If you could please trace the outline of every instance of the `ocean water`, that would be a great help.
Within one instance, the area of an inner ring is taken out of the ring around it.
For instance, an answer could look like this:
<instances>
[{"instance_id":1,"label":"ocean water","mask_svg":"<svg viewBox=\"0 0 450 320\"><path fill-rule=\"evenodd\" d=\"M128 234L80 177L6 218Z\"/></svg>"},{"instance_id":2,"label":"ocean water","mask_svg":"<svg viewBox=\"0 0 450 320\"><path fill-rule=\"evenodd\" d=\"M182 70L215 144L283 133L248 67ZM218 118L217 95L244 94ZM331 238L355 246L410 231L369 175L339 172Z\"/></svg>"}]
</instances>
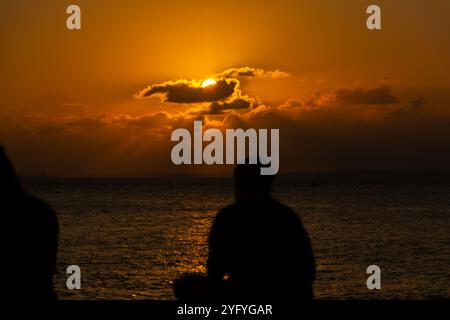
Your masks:
<instances>
[{"instance_id":1,"label":"ocean water","mask_svg":"<svg viewBox=\"0 0 450 320\"><path fill-rule=\"evenodd\" d=\"M207 253L206 239L216 211L233 201L232 183L226 179L199 179L195 181L181 180L141 179L67 180L40 180L27 182L28 189L38 196L50 202L57 211L60 223L60 237L58 259L58 272L55 278L55 286L61 299L174 299L171 287L175 278L186 272L204 272ZM309 233L315 253L318 272L314 287L316 297L320 299L422 299L450 297L450 185L443 183L430 184L328 183L315 186L288 181L275 185L274 196L297 211ZM80 266L82 274L82 290L66 289L66 267L74 264ZM381 266L382 290L368 290L366 286L366 268L373 264Z\"/></svg>"}]
</instances>

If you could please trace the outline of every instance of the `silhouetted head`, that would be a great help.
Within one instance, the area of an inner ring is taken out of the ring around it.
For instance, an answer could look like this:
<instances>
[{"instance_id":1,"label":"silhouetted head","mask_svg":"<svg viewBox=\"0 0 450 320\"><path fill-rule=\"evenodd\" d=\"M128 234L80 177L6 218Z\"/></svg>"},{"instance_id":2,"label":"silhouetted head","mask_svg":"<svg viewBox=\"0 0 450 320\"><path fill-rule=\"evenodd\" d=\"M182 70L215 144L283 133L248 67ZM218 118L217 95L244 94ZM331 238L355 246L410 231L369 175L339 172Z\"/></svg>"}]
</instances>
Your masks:
<instances>
[{"instance_id":1,"label":"silhouetted head","mask_svg":"<svg viewBox=\"0 0 450 320\"><path fill-rule=\"evenodd\" d=\"M0 197L9 197L24 193L23 192L20 182L16 174L13 166L6 154L4 148L0 146Z\"/></svg>"},{"instance_id":2,"label":"silhouetted head","mask_svg":"<svg viewBox=\"0 0 450 320\"><path fill-rule=\"evenodd\" d=\"M235 192L236 200L239 201L251 200L266 197L271 193L273 179L273 175L261 175L261 168L265 166L260 163L256 164L249 164L247 159L245 164L238 164L235 169L234 173L235 185Z\"/></svg>"}]
</instances>

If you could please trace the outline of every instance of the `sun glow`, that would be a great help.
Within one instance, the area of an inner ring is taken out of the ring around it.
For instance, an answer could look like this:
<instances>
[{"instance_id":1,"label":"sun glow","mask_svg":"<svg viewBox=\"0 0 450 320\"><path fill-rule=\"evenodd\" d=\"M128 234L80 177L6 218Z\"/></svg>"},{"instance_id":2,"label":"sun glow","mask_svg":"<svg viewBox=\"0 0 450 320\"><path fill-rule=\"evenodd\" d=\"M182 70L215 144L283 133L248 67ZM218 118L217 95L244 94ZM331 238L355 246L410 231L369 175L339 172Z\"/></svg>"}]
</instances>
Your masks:
<instances>
[{"instance_id":1,"label":"sun glow","mask_svg":"<svg viewBox=\"0 0 450 320\"><path fill-rule=\"evenodd\" d=\"M217 82L213 79L207 79L203 81L201 86L204 88L210 86L215 85Z\"/></svg>"}]
</instances>

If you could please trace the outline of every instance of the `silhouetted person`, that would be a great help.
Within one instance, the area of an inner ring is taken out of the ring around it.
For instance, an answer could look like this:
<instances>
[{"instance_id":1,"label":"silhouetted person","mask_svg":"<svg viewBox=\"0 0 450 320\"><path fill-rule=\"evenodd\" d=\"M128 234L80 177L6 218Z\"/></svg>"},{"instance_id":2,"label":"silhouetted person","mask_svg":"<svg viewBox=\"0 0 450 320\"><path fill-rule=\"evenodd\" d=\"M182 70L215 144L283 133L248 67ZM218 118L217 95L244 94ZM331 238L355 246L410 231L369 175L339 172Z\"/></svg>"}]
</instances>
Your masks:
<instances>
[{"instance_id":1,"label":"silhouetted person","mask_svg":"<svg viewBox=\"0 0 450 320\"><path fill-rule=\"evenodd\" d=\"M0 290L2 297L14 299L57 299L53 286L53 277L56 267L56 262L58 231L58 222L55 214L51 207L43 201L32 196L24 191L12 165L1 146L0 149L0 206L2 247L1 278Z\"/></svg>"},{"instance_id":2,"label":"silhouetted person","mask_svg":"<svg viewBox=\"0 0 450 320\"><path fill-rule=\"evenodd\" d=\"M220 211L215 218L209 238L209 256L207 265L208 277L194 276L181 278L175 282L175 295L181 299L313 299L313 283L315 275L315 263L310 241L299 217L293 210L273 199L270 195L273 177L260 175L260 165L245 164L236 166L235 175L235 190L236 202Z\"/></svg>"}]
</instances>

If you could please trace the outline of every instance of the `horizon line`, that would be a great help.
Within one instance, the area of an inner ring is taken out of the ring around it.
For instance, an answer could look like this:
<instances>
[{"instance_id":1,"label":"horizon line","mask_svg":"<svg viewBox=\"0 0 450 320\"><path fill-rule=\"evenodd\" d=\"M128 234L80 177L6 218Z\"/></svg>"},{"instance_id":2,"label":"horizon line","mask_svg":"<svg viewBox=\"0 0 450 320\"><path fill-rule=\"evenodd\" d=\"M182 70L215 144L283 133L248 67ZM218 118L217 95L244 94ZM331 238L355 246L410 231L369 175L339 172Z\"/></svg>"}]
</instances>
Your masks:
<instances>
[{"instance_id":1,"label":"horizon line","mask_svg":"<svg viewBox=\"0 0 450 320\"><path fill-rule=\"evenodd\" d=\"M101 175L95 176L97 175L70 176L48 175L44 173L43 174L35 175L19 174L18 176L22 179L153 179L176 178L232 178L232 175L226 174L218 174L186 173L182 174L178 173L170 174L171 173L155 174L129 175ZM288 178L297 175L326 175L347 174L351 175L360 174L374 175L375 174L392 174L396 175L403 174L409 174L422 175L426 174L430 175L439 174L450 175L450 170L440 169L395 169L385 170L363 169L353 169L349 170L310 170L298 171L282 172L275 175L275 177Z\"/></svg>"}]
</instances>

